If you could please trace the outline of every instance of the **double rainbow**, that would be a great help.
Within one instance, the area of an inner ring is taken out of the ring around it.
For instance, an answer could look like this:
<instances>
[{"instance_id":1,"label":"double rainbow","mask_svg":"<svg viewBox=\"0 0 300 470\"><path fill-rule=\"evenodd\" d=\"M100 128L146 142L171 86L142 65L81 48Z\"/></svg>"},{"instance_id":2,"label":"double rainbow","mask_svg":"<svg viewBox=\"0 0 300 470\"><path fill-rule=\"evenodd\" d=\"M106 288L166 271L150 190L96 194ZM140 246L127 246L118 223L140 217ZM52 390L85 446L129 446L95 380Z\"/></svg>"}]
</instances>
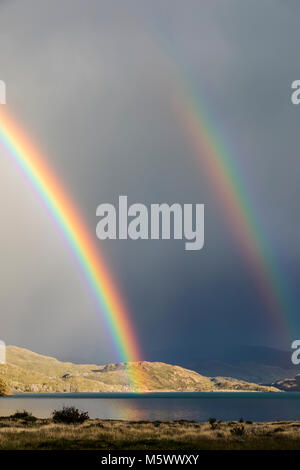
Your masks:
<instances>
[{"instance_id":1,"label":"double rainbow","mask_svg":"<svg viewBox=\"0 0 300 470\"><path fill-rule=\"evenodd\" d=\"M36 191L52 215L72 250L93 291L98 306L105 319L121 361L126 363L140 360L141 356L136 335L133 329L125 303L120 294L106 264L100 256L99 251L88 231L85 223L81 217L75 205L66 194L59 182L57 177L46 164L40 154L4 109L0 107L0 144L5 152L17 165L22 171L32 186ZM128 377L132 391L137 391L139 384L137 373L138 367L128 366Z\"/></svg>"}]
</instances>

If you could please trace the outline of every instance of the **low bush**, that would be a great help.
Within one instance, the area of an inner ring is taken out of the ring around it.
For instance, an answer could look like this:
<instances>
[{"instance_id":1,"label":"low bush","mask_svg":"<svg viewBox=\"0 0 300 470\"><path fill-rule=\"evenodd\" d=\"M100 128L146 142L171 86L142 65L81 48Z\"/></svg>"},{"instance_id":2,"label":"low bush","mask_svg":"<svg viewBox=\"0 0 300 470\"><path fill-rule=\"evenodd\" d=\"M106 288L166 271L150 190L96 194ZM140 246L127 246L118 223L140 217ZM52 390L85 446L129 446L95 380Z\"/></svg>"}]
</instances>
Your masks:
<instances>
[{"instance_id":1,"label":"low bush","mask_svg":"<svg viewBox=\"0 0 300 470\"><path fill-rule=\"evenodd\" d=\"M218 429L217 428L218 426L216 418L212 417L208 419L208 421L210 425L212 430Z\"/></svg>"},{"instance_id":2,"label":"low bush","mask_svg":"<svg viewBox=\"0 0 300 470\"><path fill-rule=\"evenodd\" d=\"M234 425L230 431L232 435L237 436L243 436L245 433L245 429L244 425Z\"/></svg>"},{"instance_id":3,"label":"low bush","mask_svg":"<svg viewBox=\"0 0 300 470\"><path fill-rule=\"evenodd\" d=\"M25 410L21 410L23 411L16 411L12 416L11 414L11 418L21 420L25 423L28 424L32 423L36 421L38 419L29 412Z\"/></svg>"},{"instance_id":4,"label":"low bush","mask_svg":"<svg viewBox=\"0 0 300 470\"><path fill-rule=\"evenodd\" d=\"M87 412L83 412L72 406L73 407L64 407L60 410L54 410L52 414L53 421L56 423L75 424L81 424L90 418Z\"/></svg>"}]
</instances>

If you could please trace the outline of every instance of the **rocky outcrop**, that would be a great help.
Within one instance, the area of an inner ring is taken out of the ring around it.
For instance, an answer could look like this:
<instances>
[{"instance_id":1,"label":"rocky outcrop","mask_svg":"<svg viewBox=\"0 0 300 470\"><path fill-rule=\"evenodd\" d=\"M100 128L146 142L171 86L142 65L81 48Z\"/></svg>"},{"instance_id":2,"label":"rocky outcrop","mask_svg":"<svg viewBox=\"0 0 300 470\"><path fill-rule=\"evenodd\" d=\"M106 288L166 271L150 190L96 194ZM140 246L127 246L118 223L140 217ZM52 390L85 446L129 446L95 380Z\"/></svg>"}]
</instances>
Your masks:
<instances>
[{"instance_id":1,"label":"rocky outcrop","mask_svg":"<svg viewBox=\"0 0 300 470\"><path fill-rule=\"evenodd\" d=\"M277 381L272 384L274 386L279 389L283 391L292 392L300 392L300 374L298 374L293 378L289 378Z\"/></svg>"},{"instance_id":2,"label":"rocky outcrop","mask_svg":"<svg viewBox=\"0 0 300 470\"><path fill-rule=\"evenodd\" d=\"M4 379L0 378L0 396L4 396L11 395L11 392L10 388Z\"/></svg>"}]
</instances>

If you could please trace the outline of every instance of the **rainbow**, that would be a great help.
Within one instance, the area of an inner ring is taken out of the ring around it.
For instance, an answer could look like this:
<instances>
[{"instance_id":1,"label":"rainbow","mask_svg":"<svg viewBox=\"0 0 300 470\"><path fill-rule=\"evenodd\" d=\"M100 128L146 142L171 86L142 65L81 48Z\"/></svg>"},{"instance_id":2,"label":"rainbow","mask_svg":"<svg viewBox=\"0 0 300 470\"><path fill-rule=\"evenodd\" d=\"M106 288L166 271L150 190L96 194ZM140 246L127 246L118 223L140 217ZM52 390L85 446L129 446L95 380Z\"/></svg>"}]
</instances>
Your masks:
<instances>
[{"instance_id":1,"label":"rainbow","mask_svg":"<svg viewBox=\"0 0 300 470\"><path fill-rule=\"evenodd\" d=\"M68 243L95 296L97 305L104 317L119 356L122 362L135 362L141 359L141 355L136 336L131 323L127 309L115 283L112 278L107 265L99 255L99 251L88 231L75 205L66 194L58 180L39 153L10 116L0 107L0 143L6 154L15 162L42 200L52 215ZM139 381L135 367L128 365L128 377L132 391L138 391Z\"/></svg>"},{"instance_id":2,"label":"rainbow","mask_svg":"<svg viewBox=\"0 0 300 470\"><path fill-rule=\"evenodd\" d=\"M181 83L180 90L171 98L175 106L175 111L190 143L201 164L201 168L205 171L208 178L212 183L217 197L232 231L249 266L267 310L277 323L284 341L290 341L289 334L286 328L286 324L291 325L295 309L295 304L285 280L282 276L274 254L271 250L271 245L262 233L255 213L246 192L242 176L234 162L233 158L219 138L216 131L216 126L212 126L208 117L208 113L197 97ZM290 335L294 331L291 326Z\"/></svg>"},{"instance_id":3,"label":"rainbow","mask_svg":"<svg viewBox=\"0 0 300 470\"><path fill-rule=\"evenodd\" d=\"M200 164L212 184L226 218L242 252L251 270L259 292L268 312L276 322L286 347L290 347L290 339L294 337L296 327L295 320L298 310L297 304L281 271L271 244L263 232L247 193L242 174L238 169L234 155L220 138L220 133L216 124L210 117L207 107L192 84L183 59L178 53L179 47L176 47L176 39L167 28L168 23L163 13L149 2L141 10L141 19L157 47L157 51L161 56L162 60L169 65L173 80L170 85L170 100L175 109L175 113Z\"/></svg>"}]
</instances>

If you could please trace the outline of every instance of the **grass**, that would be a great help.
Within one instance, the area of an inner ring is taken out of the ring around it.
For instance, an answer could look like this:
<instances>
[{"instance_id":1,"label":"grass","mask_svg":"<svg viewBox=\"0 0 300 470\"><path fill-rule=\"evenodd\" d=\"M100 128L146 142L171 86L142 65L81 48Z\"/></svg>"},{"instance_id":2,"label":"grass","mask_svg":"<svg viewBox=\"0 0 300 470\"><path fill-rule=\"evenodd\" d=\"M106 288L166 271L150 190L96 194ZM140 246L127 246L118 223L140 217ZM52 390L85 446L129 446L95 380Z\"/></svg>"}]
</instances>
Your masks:
<instances>
[{"instance_id":1,"label":"grass","mask_svg":"<svg viewBox=\"0 0 300 470\"><path fill-rule=\"evenodd\" d=\"M27 419L15 415L8 417L0 417L0 449L13 450L31 449L36 450L46 449L56 450L69 449L152 450L202 450L209 449L213 450L266 449L300 449L300 422L290 422L284 421L268 423L257 423L219 422L212 428L210 423L200 423L185 421L158 421L154 422L138 421L124 421L89 419L83 423L74 425L54 423L52 419Z\"/></svg>"}]
</instances>

